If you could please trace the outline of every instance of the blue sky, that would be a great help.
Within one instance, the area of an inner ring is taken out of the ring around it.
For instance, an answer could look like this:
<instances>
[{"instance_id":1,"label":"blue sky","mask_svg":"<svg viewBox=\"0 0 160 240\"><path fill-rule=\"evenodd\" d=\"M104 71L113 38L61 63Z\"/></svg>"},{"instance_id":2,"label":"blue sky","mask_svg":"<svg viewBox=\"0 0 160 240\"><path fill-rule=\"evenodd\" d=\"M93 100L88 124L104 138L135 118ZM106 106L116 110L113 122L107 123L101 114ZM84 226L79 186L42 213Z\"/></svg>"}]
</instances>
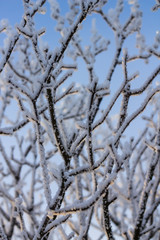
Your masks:
<instances>
[{"instance_id":1,"label":"blue sky","mask_svg":"<svg viewBox=\"0 0 160 240\"><path fill-rule=\"evenodd\" d=\"M145 24L143 24L142 28L143 32L148 34L148 40L151 41L152 39L153 33L156 31L154 30L159 28L160 15L159 11L153 13L151 10L152 6L156 3L155 2L154 0L140 0L139 3L140 3L140 7L143 12L143 16ZM23 1L21 0L0 0L0 19L9 19L10 24L13 26L17 23L20 23L23 13ZM49 28L53 26L53 21L51 21L50 17L47 13L46 16L40 15L38 15L37 21L37 25L42 26L47 24ZM57 1L59 2L61 6L61 10L63 14L66 12L67 8L67 0L61 0ZM106 9L108 9L114 7L116 3L116 0L109 0ZM127 18L129 8L127 7L126 6L125 13L124 15L123 13L122 21L126 18ZM48 4L46 4L47 9L49 12ZM101 20L101 29L103 29L102 22ZM127 0L124 1L127 3Z\"/></svg>"},{"instance_id":2,"label":"blue sky","mask_svg":"<svg viewBox=\"0 0 160 240\"><path fill-rule=\"evenodd\" d=\"M153 37L155 33L156 30L160 29L160 15L159 11L152 13L151 9L155 2L154 0L141 0L139 1L140 5L140 8L143 12L143 16L144 22L142 26L142 33L143 33L147 36L146 40L150 43L153 41ZM0 19L8 19L11 25L13 26L17 23L20 23L21 20L23 15L23 1L21 0L0 0ZM55 37L54 26L55 22L50 18L50 12L48 4L49 3L45 4L45 5L47 9L47 14L45 15L36 14L36 23L38 28L45 26L46 27L47 25L47 32L45 37L42 37L46 40L52 45L52 41ZM98 28L100 32L107 36L110 35L110 32L105 30L106 26L105 24L100 17L97 18L97 22ZM93 15L86 20L84 26L83 33L86 37L85 36L86 44L89 39L87 39L88 32L88 28L89 30L91 26L91 18L96 16L94 15ZM125 10L121 18L122 22L124 22L129 14L129 7L127 3L127 0L125 0ZM64 15L67 10L67 0L60 0L58 1L61 6L61 11ZM106 10L107 10L114 7L117 1L115 0L109 0L107 5L106 6ZM0 39L0 45L2 42L2 38L5 34L1 34ZM59 39L57 38L55 39L57 40Z\"/></svg>"}]
</instances>

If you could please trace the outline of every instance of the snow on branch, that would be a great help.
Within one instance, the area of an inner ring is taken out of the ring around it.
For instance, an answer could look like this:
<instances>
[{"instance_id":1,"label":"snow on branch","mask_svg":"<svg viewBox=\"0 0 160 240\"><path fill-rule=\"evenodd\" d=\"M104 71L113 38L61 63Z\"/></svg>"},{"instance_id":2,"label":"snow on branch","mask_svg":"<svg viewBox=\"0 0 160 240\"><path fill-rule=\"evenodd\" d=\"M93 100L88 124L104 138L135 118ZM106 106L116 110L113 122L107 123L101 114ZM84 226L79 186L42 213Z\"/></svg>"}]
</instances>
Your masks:
<instances>
[{"instance_id":1,"label":"snow on branch","mask_svg":"<svg viewBox=\"0 0 160 240\"><path fill-rule=\"evenodd\" d=\"M0 33L2 38L0 49L0 187L0 238L4 240L23 239L29 240L70 239L131 239L135 240L142 239L159 239L160 197L159 191L160 171L158 166L160 155L159 99L160 89L159 79L160 69L159 61L160 55L160 34L155 21L156 17L155 13L159 8L159 1L155 1L152 11L142 1L134 0L118 0L114 1L100 0L70 0L66 1L50 0L23 0L23 12L21 21L14 25L6 20L0 21ZM148 20L156 33L147 34ZM144 18L143 11L148 11L148 18ZM8 18L10 19L9 7Z\"/></svg>"}]
</instances>

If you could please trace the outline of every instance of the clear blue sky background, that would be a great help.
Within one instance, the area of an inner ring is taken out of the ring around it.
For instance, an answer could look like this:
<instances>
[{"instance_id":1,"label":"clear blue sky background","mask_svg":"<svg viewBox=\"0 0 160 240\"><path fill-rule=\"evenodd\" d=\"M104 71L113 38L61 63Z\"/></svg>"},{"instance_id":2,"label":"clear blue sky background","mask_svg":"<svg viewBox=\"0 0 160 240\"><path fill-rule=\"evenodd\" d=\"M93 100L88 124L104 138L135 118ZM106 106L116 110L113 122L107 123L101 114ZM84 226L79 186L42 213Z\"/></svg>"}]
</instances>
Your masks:
<instances>
[{"instance_id":1,"label":"clear blue sky background","mask_svg":"<svg viewBox=\"0 0 160 240\"><path fill-rule=\"evenodd\" d=\"M142 12L143 10L143 15L145 24L142 26L143 32L147 34L148 36L148 41L152 41L153 34L155 33L155 29L159 29L160 28L159 24L160 18L160 12L158 11L153 13L150 8L155 4L155 0L140 0L140 5ZM21 0L0 0L0 19L9 19L10 24L13 26L17 23L20 23L21 20L23 15L23 1ZM36 17L37 22L36 20L38 26L40 27L44 25L53 30L53 20L52 22L49 14L43 15L39 15L39 13ZM60 3L62 13L65 13L67 10L67 0L61 0L57 1ZM111 8L115 6L116 0L109 0L107 5L107 9ZM126 18L124 17L128 15L128 9L127 7L124 15L123 13L123 20ZM102 32L104 27L101 20L101 28ZM46 6L48 11L49 11L48 6L48 4L44 6ZM124 1L127 2L127 0Z\"/></svg>"}]
</instances>

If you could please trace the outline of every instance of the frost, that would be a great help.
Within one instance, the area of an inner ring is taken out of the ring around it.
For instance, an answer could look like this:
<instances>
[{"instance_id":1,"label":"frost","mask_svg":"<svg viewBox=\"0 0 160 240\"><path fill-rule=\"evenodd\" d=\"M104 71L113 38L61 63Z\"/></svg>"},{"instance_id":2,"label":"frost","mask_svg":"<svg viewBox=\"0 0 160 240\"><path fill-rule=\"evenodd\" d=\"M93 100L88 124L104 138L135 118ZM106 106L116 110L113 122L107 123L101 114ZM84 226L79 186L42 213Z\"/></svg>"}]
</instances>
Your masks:
<instances>
[{"instance_id":1,"label":"frost","mask_svg":"<svg viewBox=\"0 0 160 240\"><path fill-rule=\"evenodd\" d=\"M59 17L58 20L57 25L55 29L56 29L56 31L62 32L63 31L64 23L64 18L63 17Z\"/></svg>"},{"instance_id":2,"label":"frost","mask_svg":"<svg viewBox=\"0 0 160 240\"><path fill-rule=\"evenodd\" d=\"M119 31L121 30L121 25L119 19L119 17L123 10L124 5L122 0L118 0L116 5L115 9L109 9L108 14L108 16L113 26Z\"/></svg>"},{"instance_id":3,"label":"frost","mask_svg":"<svg viewBox=\"0 0 160 240\"><path fill-rule=\"evenodd\" d=\"M160 46L160 31L156 31L156 33L153 47L156 49Z\"/></svg>"},{"instance_id":4,"label":"frost","mask_svg":"<svg viewBox=\"0 0 160 240\"><path fill-rule=\"evenodd\" d=\"M139 13L139 5L138 0L130 0L132 1L128 1L130 2L128 3L132 5L131 10L133 14L135 14Z\"/></svg>"},{"instance_id":5,"label":"frost","mask_svg":"<svg viewBox=\"0 0 160 240\"><path fill-rule=\"evenodd\" d=\"M142 54L145 50L146 48L145 39L143 35L139 33L137 33L136 38L136 46L139 50L140 54Z\"/></svg>"},{"instance_id":6,"label":"frost","mask_svg":"<svg viewBox=\"0 0 160 240\"><path fill-rule=\"evenodd\" d=\"M45 13L46 15L46 11L47 11L45 7L42 7L38 9L38 11L39 13L44 15Z\"/></svg>"},{"instance_id":7,"label":"frost","mask_svg":"<svg viewBox=\"0 0 160 240\"><path fill-rule=\"evenodd\" d=\"M108 95L110 93L109 89L110 83L107 79L104 83L98 85L96 90L97 92L96 91L97 96L101 97L100 96L102 97Z\"/></svg>"},{"instance_id":8,"label":"frost","mask_svg":"<svg viewBox=\"0 0 160 240\"><path fill-rule=\"evenodd\" d=\"M109 1L107 0L102 0L97 3L99 4L96 4L96 7L100 8L100 9Z\"/></svg>"},{"instance_id":9,"label":"frost","mask_svg":"<svg viewBox=\"0 0 160 240\"><path fill-rule=\"evenodd\" d=\"M58 2L55 0L49 0L51 11L51 15L56 21L57 19L57 24L55 30L61 32L63 30L64 24L64 19L60 14L60 8Z\"/></svg>"},{"instance_id":10,"label":"frost","mask_svg":"<svg viewBox=\"0 0 160 240\"><path fill-rule=\"evenodd\" d=\"M2 19L0 22L0 33L6 31L9 25L9 23L7 19Z\"/></svg>"},{"instance_id":11,"label":"frost","mask_svg":"<svg viewBox=\"0 0 160 240\"><path fill-rule=\"evenodd\" d=\"M130 4L134 4L138 1L136 0L128 0L128 3Z\"/></svg>"},{"instance_id":12,"label":"frost","mask_svg":"<svg viewBox=\"0 0 160 240\"><path fill-rule=\"evenodd\" d=\"M96 19L93 19L92 22L92 30L91 28L92 35L91 40L93 43L93 51L96 56L97 54L106 50L107 50L108 46L110 42L104 38L100 35L99 35L97 30L96 27ZM90 61L91 63L91 60Z\"/></svg>"},{"instance_id":13,"label":"frost","mask_svg":"<svg viewBox=\"0 0 160 240\"><path fill-rule=\"evenodd\" d=\"M15 203L17 208L19 208L19 207L22 203L23 202L21 197L19 197L15 199Z\"/></svg>"},{"instance_id":14,"label":"frost","mask_svg":"<svg viewBox=\"0 0 160 240\"><path fill-rule=\"evenodd\" d=\"M140 238L149 238L154 234L153 238L158 239L159 226L156 220L160 217L159 181L160 177L158 166L160 148L159 97L160 93L159 76L160 71L159 58L160 35L158 29L151 47L146 34L142 35L141 26L145 26L143 14L140 10L138 0L123 1L118 0L114 2L105 0L70 0L66 1L48 0L51 12L51 21L56 28L49 33L55 35L54 43L46 42L46 33L47 27L45 21L37 30L37 15L46 13L47 1L43 0L32 1L24 0L24 12L21 22L12 27L4 20L0 22L0 31L5 40L1 47L0 78L0 186L1 210L0 238L7 239L8 229L10 238L40 240L45 238L68 240L72 238L80 240L84 238L93 239L91 232L95 232L94 238L99 239L105 236L112 239L116 238L137 239L137 231ZM147 68L143 62L148 62ZM112 229L110 223L115 223ZM151 218L153 224L149 226Z\"/></svg>"}]
</instances>

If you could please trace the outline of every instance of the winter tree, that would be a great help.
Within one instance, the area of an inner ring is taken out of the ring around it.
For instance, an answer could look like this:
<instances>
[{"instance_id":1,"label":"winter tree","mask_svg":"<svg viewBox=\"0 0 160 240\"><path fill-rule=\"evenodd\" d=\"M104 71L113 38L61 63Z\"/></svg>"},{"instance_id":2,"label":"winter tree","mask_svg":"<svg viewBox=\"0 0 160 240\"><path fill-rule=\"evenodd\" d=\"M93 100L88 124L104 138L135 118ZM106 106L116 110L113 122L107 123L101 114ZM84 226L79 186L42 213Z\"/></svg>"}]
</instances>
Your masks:
<instances>
[{"instance_id":1,"label":"winter tree","mask_svg":"<svg viewBox=\"0 0 160 240\"><path fill-rule=\"evenodd\" d=\"M0 239L5 240L13 239L36 240L56 239L95 240L105 239L114 240L160 239L160 186L160 105L159 98L160 87L159 83L160 63L160 31L156 30L152 41L148 41L149 33L145 35L141 29L145 25L143 10L147 1L129 0L62 0L22 0L24 11L21 21L14 26L7 21L2 19L0 23L0 32L4 40L0 50ZM50 17L50 21L53 25L52 32L48 32L46 22L39 28L36 23L36 17L40 14ZM152 5L148 10L153 17L159 13L159 1L152 0ZM53 36L53 42L47 43L47 36Z\"/></svg>"}]
</instances>

